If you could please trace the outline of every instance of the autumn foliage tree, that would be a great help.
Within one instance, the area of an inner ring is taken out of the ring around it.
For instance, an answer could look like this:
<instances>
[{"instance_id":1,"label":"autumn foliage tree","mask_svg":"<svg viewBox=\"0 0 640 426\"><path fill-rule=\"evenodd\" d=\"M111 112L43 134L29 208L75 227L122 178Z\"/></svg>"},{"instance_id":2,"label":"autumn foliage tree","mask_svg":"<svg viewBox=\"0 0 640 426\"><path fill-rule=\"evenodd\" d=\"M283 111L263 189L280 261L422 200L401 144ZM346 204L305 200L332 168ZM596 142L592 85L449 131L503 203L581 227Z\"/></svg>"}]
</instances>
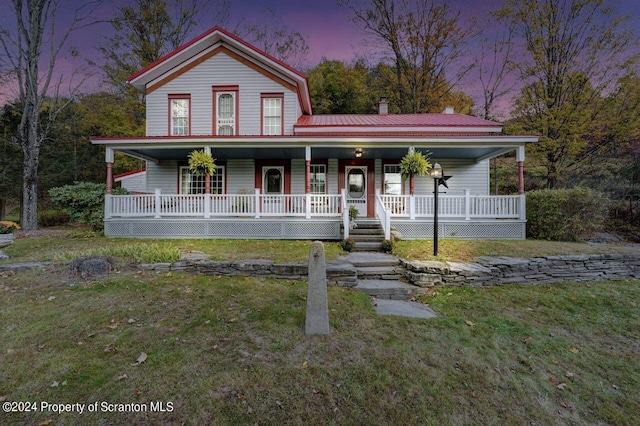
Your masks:
<instances>
[{"instance_id":1,"label":"autumn foliage tree","mask_svg":"<svg viewBox=\"0 0 640 426\"><path fill-rule=\"evenodd\" d=\"M603 106L601 100L606 92L616 81L638 58L632 54L637 40L633 31L626 27L627 19L615 16L613 10L605 5L602 0L507 0L504 6L495 16L515 28L521 60L517 64L524 87L516 100L515 123L525 132L540 135L540 143L532 145L530 149L533 159L546 169L547 188L557 187L573 157L585 148L592 123Z\"/></svg>"},{"instance_id":2,"label":"autumn foliage tree","mask_svg":"<svg viewBox=\"0 0 640 426\"><path fill-rule=\"evenodd\" d=\"M391 89L387 94L392 104L397 105L401 113L441 112L442 100L449 94L464 75L468 72L472 65L463 61L469 39L475 35L472 23L463 24L459 11L452 10L447 2L432 0L373 0L364 7L359 7L353 0L340 0L339 4L346 6L352 11L353 21L361 26L381 47L381 53L390 67L381 69L379 75Z\"/></svg>"}]
</instances>

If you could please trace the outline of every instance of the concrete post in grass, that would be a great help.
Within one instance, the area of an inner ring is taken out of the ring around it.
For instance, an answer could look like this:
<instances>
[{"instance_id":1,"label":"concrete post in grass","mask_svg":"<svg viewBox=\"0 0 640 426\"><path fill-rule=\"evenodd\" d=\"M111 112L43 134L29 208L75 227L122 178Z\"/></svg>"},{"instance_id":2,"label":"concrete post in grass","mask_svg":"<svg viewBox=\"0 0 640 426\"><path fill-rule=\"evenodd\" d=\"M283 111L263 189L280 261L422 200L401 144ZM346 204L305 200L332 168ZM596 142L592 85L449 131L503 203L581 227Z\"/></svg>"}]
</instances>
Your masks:
<instances>
[{"instance_id":1,"label":"concrete post in grass","mask_svg":"<svg viewBox=\"0 0 640 426\"><path fill-rule=\"evenodd\" d=\"M328 302L325 255L323 243L319 241L316 241L311 244L310 250L308 272L308 287L305 332L306 335L324 334L329 334Z\"/></svg>"}]
</instances>

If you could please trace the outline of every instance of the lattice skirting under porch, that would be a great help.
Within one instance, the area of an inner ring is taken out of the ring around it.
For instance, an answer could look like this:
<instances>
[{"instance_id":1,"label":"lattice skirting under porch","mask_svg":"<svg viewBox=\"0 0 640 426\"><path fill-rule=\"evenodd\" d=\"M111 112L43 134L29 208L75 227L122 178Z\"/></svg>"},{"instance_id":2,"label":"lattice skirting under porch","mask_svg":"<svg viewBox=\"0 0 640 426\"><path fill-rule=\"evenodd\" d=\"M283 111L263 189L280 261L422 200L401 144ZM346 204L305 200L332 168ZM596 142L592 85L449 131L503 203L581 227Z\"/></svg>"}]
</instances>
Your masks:
<instances>
[{"instance_id":1,"label":"lattice skirting under porch","mask_svg":"<svg viewBox=\"0 0 640 426\"><path fill-rule=\"evenodd\" d=\"M105 221L105 235L111 237L178 238L204 238L273 239L338 240L342 239L341 221L336 220L274 219L233 219L217 220L168 218L166 219L113 219ZM485 239L524 239L526 235L526 222L517 220L487 220L483 221L443 220L439 222L439 238ZM433 223L429 221L393 220L391 224L398 230L404 239L422 239L433 238Z\"/></svg>"},{"instance_id":2,"label":"lattice skirting under porch","mask_svg":"<svg viewBox=\"0 0 640 426\"><path fill-rule=\"evenodd\" d=\"M271 239L304 239L337 240L342 239L340 222L336 221L314 220L277 220L261 219L215 220L193 219L119 219L105 221L105 235L111 237L179 238L208 238Z\"/></svg>"},{"instance_id":3,"label":"lattice skirting under porch","mask_svg":"<svg viewBox=\"0 0 640 426\"><path fill-rule=\"evenodd\" d=\"M438 232L439 238L482 239L526 239L526 222L518 220L467 221L461 219L460 221L439 221ZM398 221L392 220L391 225L401 234L403 239L428 239L433 238L433 222L429 221Z\"/></svg>"}]
</instances>

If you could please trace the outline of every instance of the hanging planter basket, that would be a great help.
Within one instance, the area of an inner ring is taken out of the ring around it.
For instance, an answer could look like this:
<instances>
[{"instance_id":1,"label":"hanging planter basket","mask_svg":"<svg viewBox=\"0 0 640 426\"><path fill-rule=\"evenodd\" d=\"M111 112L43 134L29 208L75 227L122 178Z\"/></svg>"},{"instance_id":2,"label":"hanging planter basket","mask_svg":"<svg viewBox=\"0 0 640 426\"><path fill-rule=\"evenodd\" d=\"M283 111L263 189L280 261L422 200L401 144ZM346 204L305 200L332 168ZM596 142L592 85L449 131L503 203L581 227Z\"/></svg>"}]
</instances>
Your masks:
<instances>
[{"instance_id":1,"label":"hanging planter basket","mask_svg":"<svg viewBox=\"0 0 640 426\"><path fill-rule=\"evenodd\" d=\"M212 175L215 171L215 159L207 152L203 150L199 151L195 150L188 155L189 161L189 170L197 175Z\"/></svg>"}]
</instances>

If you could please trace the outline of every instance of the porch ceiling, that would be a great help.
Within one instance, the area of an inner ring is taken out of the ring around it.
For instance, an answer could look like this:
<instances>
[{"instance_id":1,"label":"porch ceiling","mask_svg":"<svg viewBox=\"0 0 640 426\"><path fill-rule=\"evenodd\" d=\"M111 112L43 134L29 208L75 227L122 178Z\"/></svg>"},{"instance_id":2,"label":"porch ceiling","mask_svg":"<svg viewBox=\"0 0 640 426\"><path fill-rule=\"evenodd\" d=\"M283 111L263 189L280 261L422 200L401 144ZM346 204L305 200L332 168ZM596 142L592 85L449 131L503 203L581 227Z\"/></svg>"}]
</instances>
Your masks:
<instances>
[{"instance_id":1,"label":"porch ceiling","mask_svg":"<svg viewBox=\"0 0 640 426\"><path fill-rule=\"evenodd\" d=\"M264 148L246 147L238 148L213 146L211 150L213 157L218 160L241 159L305 159L305 147L276 147ZM416 149L425 153L430 152L432 159L472 159L478 161L497 156L515 150L518 146L471 146L449 147L436 147L415 145ZM135 147L128 149L124 147L115 147L113 148L128 155L153 161L171 160L176 159L186 161L189 153L195 148ZM378 158L389 159L402 158L407 152L408 147L370 147L362 146L362 159L374 159ZM355 159L355 148L311 147L311 153L312 159L325 159L329 158L346 159Z\"/></svg>"}]
</instances>

